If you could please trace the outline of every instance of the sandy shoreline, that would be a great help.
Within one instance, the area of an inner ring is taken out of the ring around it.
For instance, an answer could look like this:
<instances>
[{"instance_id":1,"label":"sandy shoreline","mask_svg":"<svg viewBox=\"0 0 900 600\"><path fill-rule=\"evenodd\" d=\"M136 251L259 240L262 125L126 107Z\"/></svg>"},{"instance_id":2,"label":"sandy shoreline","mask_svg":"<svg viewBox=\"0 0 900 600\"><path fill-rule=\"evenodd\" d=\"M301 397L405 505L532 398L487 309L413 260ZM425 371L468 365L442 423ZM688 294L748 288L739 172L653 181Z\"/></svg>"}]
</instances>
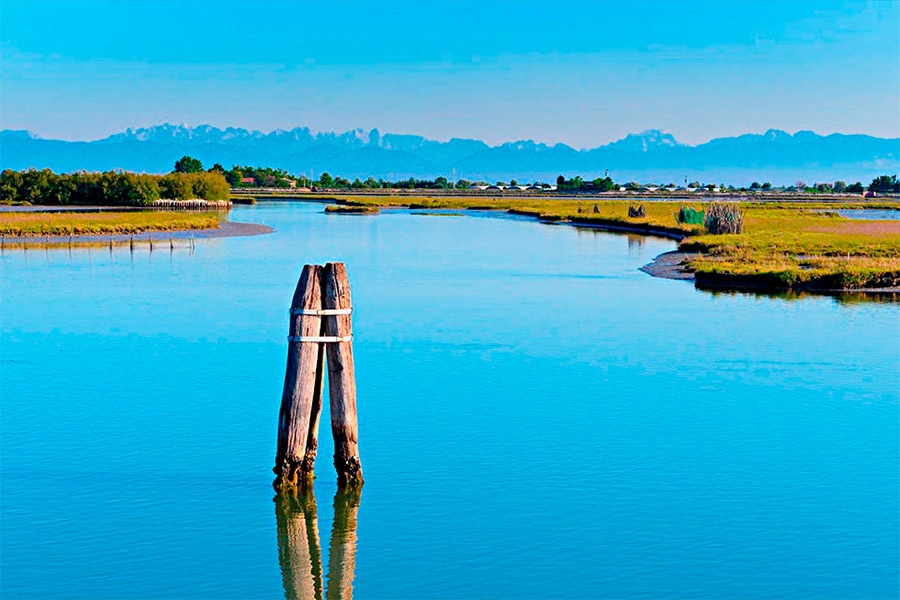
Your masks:
<instances>
[{"instance_id":1,"label":"sandy shoreline","mask_svg":"<svg viewBox=\"0 0 900 600\"><path fill-rule=\"evenodd\" d=\"M640 267L640 270L654 277L677 280L690 281L694 281L695 278L693 272L687 270L687 262L691 259L697 257L697 253L680 252L676 250L661 254L655 258L652 262Z\"/></svg>"}]
</instances>

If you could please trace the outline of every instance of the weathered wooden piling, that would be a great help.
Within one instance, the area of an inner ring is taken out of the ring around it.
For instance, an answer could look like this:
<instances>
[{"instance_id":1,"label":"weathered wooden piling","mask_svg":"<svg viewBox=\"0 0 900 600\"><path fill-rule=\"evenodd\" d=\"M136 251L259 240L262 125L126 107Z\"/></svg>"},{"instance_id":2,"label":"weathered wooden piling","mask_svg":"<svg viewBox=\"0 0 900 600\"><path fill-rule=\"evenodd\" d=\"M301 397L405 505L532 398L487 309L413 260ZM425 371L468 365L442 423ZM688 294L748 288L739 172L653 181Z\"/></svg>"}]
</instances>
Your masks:
<instances>
[{"instance_id":1,"label":"weathered wooden piling","mask_svg":"<svg viewBox=\"0 0 900 600\"><path fill-rule=\"evenodd\" d=\"M287 364L279 420L275 470L276 476L275 487L301 486L312 474L311 465L306 459L314 406L321 406L323 359L320 339L322 332L322 318L320 314L322 302L320 265L305 265L291 302L289 346Z\"/></svg>"},{"instance_id":2,"label":"weathered wooden piling","mask_svg":"<svg viewBox=\"0 0 900 600\"><path fill-rule=\"evenodd\" d=\"M349 281L345 265L339 262L326 263L324 270L324 293L323 306L329 314L325 319L325 335L338 340L328 344L326 350L329 375L330 409L335 449L334 460L339 485L358 485L364 483L358 448L358 427L354 365L352 345L352 308Z\"/></svg>"},{"instance_id":3,"label":"weathered wooden piling","mask_svg":"<svg viewBox=\"0 0 900 600\"><path fill-rule=\"evenodd\" d=\"M318 431L321 414L326 361L328 366L331 423L335 447L334 460L339 485L359 486L363 479L358 447L358 426L352 340L352 311L349 282L345 265L341 263L329 263L325 266L305 265L292 300L288 358L279 419L274 485L278 488L301 486L312 480L318 445Z\"/></svg>"}]
</instances>

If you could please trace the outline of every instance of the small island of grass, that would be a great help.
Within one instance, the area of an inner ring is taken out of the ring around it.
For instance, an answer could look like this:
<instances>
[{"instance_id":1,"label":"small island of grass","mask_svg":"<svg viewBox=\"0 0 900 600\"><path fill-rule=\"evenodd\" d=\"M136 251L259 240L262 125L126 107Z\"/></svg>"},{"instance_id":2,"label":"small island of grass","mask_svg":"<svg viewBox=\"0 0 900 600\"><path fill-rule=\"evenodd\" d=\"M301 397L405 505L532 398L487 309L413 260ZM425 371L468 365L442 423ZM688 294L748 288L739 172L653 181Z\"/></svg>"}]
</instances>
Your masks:
<instances>
[{"instance_id":1,"label":"small island of grass","mask_svg":"<svg viewBox=\"0 0 900 600\"><path fill-rule=\"evenodd\" d=\"M376 214L380 212L379 207L375 206L345 205L328 205L324 208L326 213L339 214Z\"/></svg>"}]
</instances>

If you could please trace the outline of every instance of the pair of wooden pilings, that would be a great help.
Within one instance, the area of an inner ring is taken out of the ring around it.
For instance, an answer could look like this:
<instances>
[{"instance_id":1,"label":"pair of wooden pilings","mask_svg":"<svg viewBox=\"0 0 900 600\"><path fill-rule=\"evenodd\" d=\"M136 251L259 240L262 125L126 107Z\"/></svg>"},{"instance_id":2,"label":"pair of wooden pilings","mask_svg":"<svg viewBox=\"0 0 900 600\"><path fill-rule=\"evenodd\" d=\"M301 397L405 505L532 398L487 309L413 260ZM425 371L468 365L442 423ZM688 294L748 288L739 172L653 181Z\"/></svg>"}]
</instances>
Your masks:
<instances>
[{"instance_id":1,"label":"pair of wooden pilings","mask_svg":"<svg viewBox=\"0 0 900 600\"><path fill-rule=\"evenodd\" d=\"M364 483L358 448L358 427L352 339L352 310L349 281L345 265L339 262L304 266L291 303L288 359L279 417L274 486L278 489L302 486L311 481L318 447L318 430L322 407L325 367L327 360L331 422L335 448L334 461L340 486L356 486Z\"/></svg>"}]
</instances>

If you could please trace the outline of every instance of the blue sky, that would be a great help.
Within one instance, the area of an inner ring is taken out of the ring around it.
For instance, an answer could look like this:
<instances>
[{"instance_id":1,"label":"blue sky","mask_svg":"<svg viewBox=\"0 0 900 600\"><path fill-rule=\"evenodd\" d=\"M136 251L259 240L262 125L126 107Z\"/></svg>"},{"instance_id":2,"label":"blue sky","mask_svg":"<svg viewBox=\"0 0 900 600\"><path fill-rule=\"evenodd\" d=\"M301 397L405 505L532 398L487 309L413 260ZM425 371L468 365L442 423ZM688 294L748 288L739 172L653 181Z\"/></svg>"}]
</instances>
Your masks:
<instances>
[{"instance_id":1,"label":"blue sky","mask_svg":"<svg viewBox=\"0 0 900 600\"><path fill-rule=\"evenodd\" d=\"M415 133L434 138L475 137L494 143L525 139L590 148L648 128L664 129L687 143L771 128L900 137L900 2L711 1L683 2L353 2L58 2L4 0L0 5L0 126L63 139L96 139L122 130L164 122L269 129L303 126L328 131L378 127L382 132Z\"/></svg>"}]
</instances>

